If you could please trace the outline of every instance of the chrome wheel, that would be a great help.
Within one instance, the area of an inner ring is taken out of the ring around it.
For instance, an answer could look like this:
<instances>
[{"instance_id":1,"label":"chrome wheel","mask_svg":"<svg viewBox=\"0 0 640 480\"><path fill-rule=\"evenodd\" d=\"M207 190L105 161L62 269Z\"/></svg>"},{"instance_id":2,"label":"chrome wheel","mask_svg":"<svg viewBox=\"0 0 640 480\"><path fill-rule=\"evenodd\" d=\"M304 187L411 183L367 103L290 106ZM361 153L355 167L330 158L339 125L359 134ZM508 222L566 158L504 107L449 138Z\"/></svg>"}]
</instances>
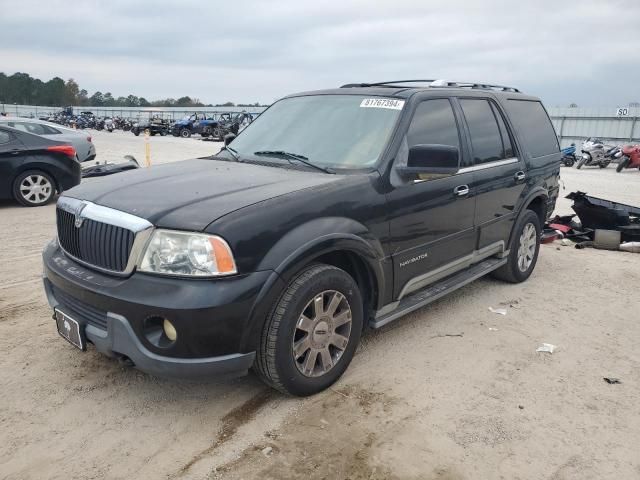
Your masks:
<instances>
[{"instance_id":1,"label":"chrome wheel","mask_svg":"<svg viewBox=\"0 0 640 480\"><path fill-rule=\"evenodd\" d=\"M537 245L537 235L535 226L531 223L527 223L524 227L519 240L519 244L517 260L517 265L521 272L526 272L532 264L534 258Z\"/></svg>"},{"instance_id":2,"label":"chrome wheel","mask_svg":"<svg viewBox=\"0 0 640 480\"><path fill-rule=\"evenodd\" d=\"M324 375L338 363L348 345L352 326L352 313L351 308L345 296L336 290L327 290L316 295L304 308L297 322L292 344L292 352L296 366L303 375L309 377L316 377Z\"/></svg>"},{"instance_id":3,"label":"chrome wheel","mask_svg":"<svg viewBox=\"0 0 640 480\"><path fill-rule=\"evenodd\" d=\"M35 204L47 201L51 196L53 191L53 187L50 181L45 176L34 174L36 175L30 175L24 178L19 187L20 194L27 202Z\"/></svg>"}]
</instances>

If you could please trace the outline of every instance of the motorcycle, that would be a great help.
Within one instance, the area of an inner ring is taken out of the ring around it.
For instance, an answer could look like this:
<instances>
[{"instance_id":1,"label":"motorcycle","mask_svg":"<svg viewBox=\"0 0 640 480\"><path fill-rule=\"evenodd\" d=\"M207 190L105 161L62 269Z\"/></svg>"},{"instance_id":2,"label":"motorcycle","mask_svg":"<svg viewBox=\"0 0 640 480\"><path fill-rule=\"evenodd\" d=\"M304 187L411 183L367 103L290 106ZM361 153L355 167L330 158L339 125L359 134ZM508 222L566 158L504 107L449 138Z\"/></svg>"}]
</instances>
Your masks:
<instances>
[{"instance_id":1,"label":"motorcycle","mask_svg":"<svg viewBox=\"0 0 640 480\"><path fill-rule=\"evenodd\" d=\"M624 168L638 168L640 171L640 144L634 145L626 145L621 148L622 156L617 166L616 170L619 174Z\"/></svg>"},{"instance_id":2,"label":"motorcycle","mask_svg":"<svg viewBox=\"0 0 640 480\"><path fill-rule=\"evenodd\" d=\"M104 129L111 133L114 129L114 125L113 120L109 117L105 117L103 121L103 125Z\"/></svg>"},{"instance_id":3,"label":"motorcycle","mask_svg":"<svg viewBox=\"0 0 640 480\"><path fill-rule=\"evenodd\" d=\"M577 148L573 142L569 147L565 147L565 148L561 150L562 153L562 157L561 161L564 166L568 167L572 167L577 160L575 153Z\"/></svg>"},{"instance_id":4,"label":"motorcycle","mask_svg":"<svg viewBox=\"0 0 640 480\"><path fill-rule=\"evenodd\" d=\"M590 166L597 166L601 168L606 168L614 158L620 158L622 155L620 147L616 147L606 146L602 140L590 137L584 141L581 149L582 155L576 166L577 170L578 169L585 165Z\"/></svg>"}]
</instances>

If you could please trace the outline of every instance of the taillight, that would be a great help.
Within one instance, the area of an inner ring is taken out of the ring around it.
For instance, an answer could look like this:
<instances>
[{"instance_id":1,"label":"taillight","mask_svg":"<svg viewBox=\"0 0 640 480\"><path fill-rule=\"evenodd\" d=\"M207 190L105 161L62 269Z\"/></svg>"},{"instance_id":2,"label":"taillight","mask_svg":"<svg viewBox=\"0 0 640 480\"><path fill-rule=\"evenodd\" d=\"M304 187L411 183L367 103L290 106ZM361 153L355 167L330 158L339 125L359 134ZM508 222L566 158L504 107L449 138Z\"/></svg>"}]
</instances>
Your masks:
<instances>
[{"instance_id":1,"label":"taillight","mask_svg":"<svg viewBox=\"0 0 640 480\"><path fill-rule=\"evenodd\" d=\"M90 136L88 136L87 139L88 142L91 142L92 141L92 137Z\"/></svg>"},{"instance_id":2,"label":"taillight","mask_svg":"<svg viewBox=\"0 0 640 480\"><path fill-rule=\"evenodd\" d=\"M61 153L71 158L75 158L76 156L76 151L74 147L70 145L57 145L55 146L51 146L46 148L47 151L52 152L56 152Z\"/></svg>"}]
</instances>

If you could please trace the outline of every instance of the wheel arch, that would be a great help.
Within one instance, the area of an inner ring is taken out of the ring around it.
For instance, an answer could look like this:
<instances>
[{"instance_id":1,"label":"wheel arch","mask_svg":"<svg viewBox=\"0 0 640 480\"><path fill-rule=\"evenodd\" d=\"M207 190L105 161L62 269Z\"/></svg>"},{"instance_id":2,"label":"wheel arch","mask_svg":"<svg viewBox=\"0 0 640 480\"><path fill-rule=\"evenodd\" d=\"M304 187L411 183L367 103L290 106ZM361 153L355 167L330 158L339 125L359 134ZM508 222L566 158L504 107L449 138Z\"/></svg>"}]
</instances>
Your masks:
<instances>
[{"instance_id":1,"label":"wheel arch","mask_svg":"<svg viewBox=\"0 0 640 480\"><path fill-rule=\"evenodd\" d=\"M522 206L513 224L510 235L508 245L511 245L515 227L521 217L527 210L531 210L537 215L542 228L546 220L548 200L549 198L547 191L542 187L538 187L532 191L527 195L522 203Z\"/></svg>"},{"instance_id":2,"label":"wheel arch","mask_svg":"<svg viewBox=\"0 0 640 480\"><path fill-rule=\"evenodd\" d=\"M344 270L353 277L361 292L366 324L368 316L380 306L385 288L385 275L382 265L382 247L376 242L370 242L353 233L334 233L317 236L313 235L313 228L306 224L306 228L295 229L287 235L265 255L261 270L270 269L273 273L257 296L243 336L243 350L248 351L254 349L258 342L265 322L274 304L280 297L289 282L306 267L315 263L324 263ZM304 235L308 238L303 242L299 242L299 235ZM287 255L281 255L284 250ZM298 244L297 248L291 247Z\"/></svg>"}]
</instances>

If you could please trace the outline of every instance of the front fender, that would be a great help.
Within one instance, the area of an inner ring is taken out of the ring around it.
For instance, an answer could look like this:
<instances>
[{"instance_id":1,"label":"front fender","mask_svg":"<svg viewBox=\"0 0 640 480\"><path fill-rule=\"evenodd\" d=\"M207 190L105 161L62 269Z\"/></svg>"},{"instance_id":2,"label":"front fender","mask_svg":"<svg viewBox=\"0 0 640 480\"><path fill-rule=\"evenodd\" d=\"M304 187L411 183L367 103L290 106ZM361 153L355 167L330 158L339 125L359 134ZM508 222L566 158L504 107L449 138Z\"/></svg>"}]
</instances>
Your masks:
<instances>
[{"instance_id":1,"label":"front fender","mask_svg":"<svg viewBox=\"0 0 640 480\"><path fill-rule=\"evenodd\" d=\"M351 251L361 256L374 271L380 269L380 263L384 256L384 251L378 239L373 236L364 225L354 220L343 217L327 217L312 220L298 226L283 236L264 257L258 270L270 269L287 278L287 272L298 270L315 257L332 251L343 250Z\"/></svg>"},{"instance_id":2,"label":"front fender","mask_svg":"<svg viewBox=\"0 0 640 480\"><path fill-rule=\"evenodd\" d=\"M256 301L243 336L243 351L250 351L256 348L263 324L271 309L295 274L315 259L330 252L345 251L356 254L368 267L379 292L385 292L385 276L383 268L384 251L380 242L368 232L365 226L354 220L341 217L329 217L313 220L298 226L283 236L263 258L258 270L272 270L273 274L266 283Z\"/></svg>"}]
</instances>

